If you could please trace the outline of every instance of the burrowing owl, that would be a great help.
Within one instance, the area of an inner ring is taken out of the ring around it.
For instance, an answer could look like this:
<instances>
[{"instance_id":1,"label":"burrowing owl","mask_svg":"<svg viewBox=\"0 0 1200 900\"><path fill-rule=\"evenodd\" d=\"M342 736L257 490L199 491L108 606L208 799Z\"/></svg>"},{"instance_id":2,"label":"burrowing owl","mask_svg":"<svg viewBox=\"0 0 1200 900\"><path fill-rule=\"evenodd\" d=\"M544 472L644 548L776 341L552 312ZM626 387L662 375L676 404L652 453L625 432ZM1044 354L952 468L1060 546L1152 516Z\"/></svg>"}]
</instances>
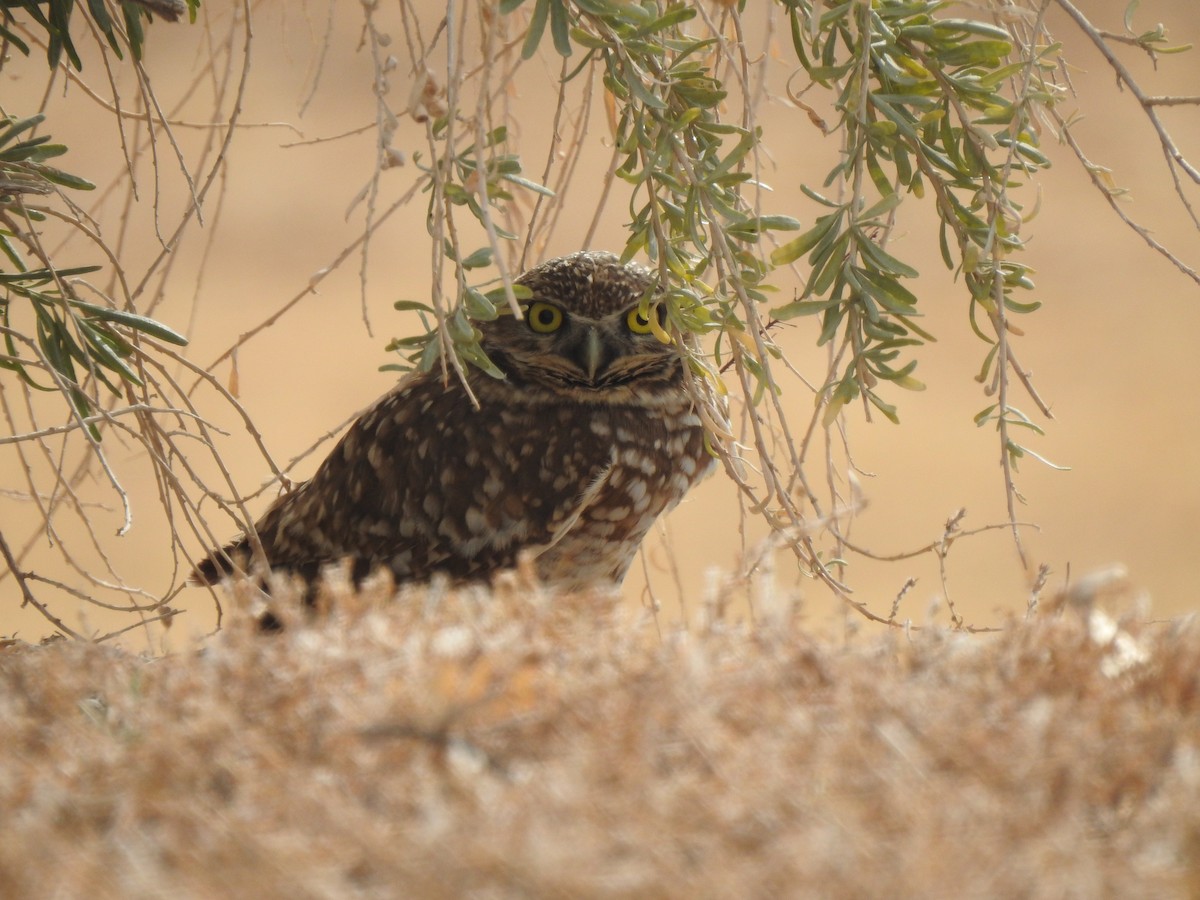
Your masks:
<instances>
[{"instance_id":1,"label":"burrowing owl","mask_svg":"<svg viewBox=\"0 0 1200 900\"><path fill-rule=\"evenodd\" d=\"M480 325L482 348L506 377L500 380L472 368L467 378L479 408L457 378L445 383L438 371L409 376L358 419L309 481L279 498L255 526L270 567L313 580L323 567L349 558L356 580L381 567L389 569L398 582L421 581L440 571L456 580L485 580L498 570L515 566L519 550L530 550L542 580L567 589L621 582L639 545L656 518L675 505L712 467L701 421L685 388L684 364L677 346L661 343L645 314L661 316L654 276L607 253L583 252L546 262L517 279L533 295L522 302L523 318L507 313ZM197 567L196 578L211 584L249 558L249 543L243 538L214 553Z\"/></svg>"}]
</instances>

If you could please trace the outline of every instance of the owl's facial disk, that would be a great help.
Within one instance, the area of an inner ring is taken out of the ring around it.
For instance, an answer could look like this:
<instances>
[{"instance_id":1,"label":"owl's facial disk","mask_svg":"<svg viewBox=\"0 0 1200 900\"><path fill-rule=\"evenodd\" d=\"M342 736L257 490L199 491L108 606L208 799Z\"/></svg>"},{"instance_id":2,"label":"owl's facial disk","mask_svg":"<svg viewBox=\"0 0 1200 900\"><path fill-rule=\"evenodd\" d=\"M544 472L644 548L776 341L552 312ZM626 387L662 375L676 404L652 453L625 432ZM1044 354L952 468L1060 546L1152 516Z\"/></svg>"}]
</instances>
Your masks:
<instances>
[{"instance_id":1,"label":"owl's facial disk","mask_svg":"<svg viewBox=\"0 0 1200 900\"><path fill-rule=\"evenodd\" d=\"M601 392L643 383L667 381L679 367L679 355L674 347L662 342L664 311L658 306L651 306L648 315L657 317L654 328L636 303L622 311L598 318L573 313L557 304L535 299L525 306L523 319L505 315L485 331L484 348L513 381L534 381L551 387Z\"/></svg>"},{"instance_id":2,"label":"owl's facial disk","mask_svg":"<svg viewBox=\"0 0 1200 900\"><path fill-rule=\"evenodd\" d=\"M650 398L676 402L684 375L681 350L665 329L666 309L658 295L659 281L651 271L606 252L586 250L547 261L521 275L516 282L529 291L518 316L503 310L496 320L480 324L482 348L514 387L537 386L541 391L520 391L533 401L546 396L569 397L574 401L614 404L635 401L644 406Z\"/></svg>"}]
</instances>

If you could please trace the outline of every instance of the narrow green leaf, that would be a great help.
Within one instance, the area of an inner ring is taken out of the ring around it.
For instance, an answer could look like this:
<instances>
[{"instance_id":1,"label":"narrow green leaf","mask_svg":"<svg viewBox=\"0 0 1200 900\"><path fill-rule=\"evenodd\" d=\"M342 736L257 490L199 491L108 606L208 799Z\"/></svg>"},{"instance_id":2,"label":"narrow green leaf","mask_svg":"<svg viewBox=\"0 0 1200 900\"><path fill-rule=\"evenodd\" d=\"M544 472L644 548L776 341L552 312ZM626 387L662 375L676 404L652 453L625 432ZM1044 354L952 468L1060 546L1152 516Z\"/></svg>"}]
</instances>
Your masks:
<instances>
[{"instance_id":1,"label":"narrow green leaf","mask_svg":"<svg viewBox=\"0 0 1200 900\"><path fill-rule=\"evenodd\" d=\"M20 134L36 126L45 120L44 114L38 114L24 119L16 120L10 119L3 132L0 132L0 147L2 147L11 141Z\"/></svg>"},{"instance_id":2,"label":"narrow green leaf","mask_svg":"<svg viewBox=\"0 0 1200 900\"><path fill-rule=\"evenodd\" d=\"M507 298L504 286L501 285L486 292L485 295L491 303L498 305L502 303L507 305ZM521 284L513 284L512 289L513 295L519 302L528 300L532 298L532 291L528 286Z\"/></svg>"},{"instance_id":3,"label":"narrow green leaf","mask_svg":"<svg viewBox=\"0 0 1200 900\"><path fill-rule=\"evenodd\" d=\"M18 162L30 158L39 146L47 143L50 139L50 135L42 135L18 143L3 152L3 160L11 162Z\"/></svg>"},{"instance_id":4,"label":"narrow green leaf","mask_svg":"<svg viewBox=\"0 0 1200 900\"><path fill-rule=\"evenodd\" d=\"M34 163L29 166L38 173L53 183L66 187L79 190L95 190L95 184L83 178L50 166Z\"/></svg>"},{"instance_id":5,"label":"narrow green leaf","mask_svg":"<svg viewBox=\"0 0 1200 900\"><path fill-rule=\"evenodd\" d=\"M1000 26L985 22L974 20L949 18L934 21L932 28L937 31L976 35L993 39L1000 42L1011 42L1011 35L1007 30Z\"/></svg>"},{"instance_id":6,"label":"narrow green leaf","mask_svg":"<svg viewBox=\"0 0 1200 900\"><path fill-rule=\"evenodd\" d=\"M26 282L32 285L43 285L53 281L56 273L59 278L67 278L99 271L102 267L98 265L89 265L52 270L44 268L13 273L6 273L0 272L0 284L12 286L20 282Z\"/></svg>"},{"instance_id":7,"label":"narrow green leaf","mask_svg":"<svg viewBox=\"0 0 1200 900\"><path fill-rule=\"evenodd\" d=\"M417 365L420 371L426 372L431 370L433 365L440 356L442 348L441 342L436 340L432 340L433 335L429 335L431 339L426 342L420 352Z\"/></svg>"},{"instance_id":8,"label":"narrow green leaf","mask_svg":"<svg viewBox=\"0 0 1200 900\"><path fill-rule=\"evenodd\" d=\"M907 330L917 335L922 341L933 343L937 343L937 338L930 332L917 325L910 317L918 314L913 311L904 314L896 313L894 318Z\"/></svg>"},{"instance_id":9,"label":"narrow green leaf","mask_svg":"<svg viewBox=\"0 0 1200 900\"><path fill-rule=\"evenodd\" d=\"M790 264L806 254L821 241L821 239L833 229L841 218L840 214L831 214L817 219L813 228L796 238L778 247L771 253L770 260L772 265L777 267Z\"/></svg>"},{"instance_id":10,"label":"narrow green leaf","mask_svg":"<svg viewBox=\"0 0 1200 900\"><path fill-rule=\"evenodd\" d=\"M576 44L591 50L598 50L610 48L610 42L604 38L594 34L581 27L575 26L570 29L570 39ZM568 82L579 71L576 69L563 80Z\"/></svg>"},{"instance_id":11,"label":"narrow green leaf","mask_svg":"<svg viewBox=\"0 0 1200 900\"><path fill-rule=\"evenodd\" d=\"M1033 301L1026 303L1022 303L1017 301L1011 297L1006 295L1004 302L1005 308L1014 312L1021 314L1027 314L1035 311L1042 306L1041 301Z\"/></svg>"},{"instance_id":12,"label":"narrow green leaf","mask_svg":"<svg viewBox=\"0 0 1200 900\"><path fill-rule=\"evenodd\" d=\"M768 215L766 216L760 216L756 219L759 229L763 231L770 230L798 230L801 226L800 221L793 217L785 215Z\"/></svg>"},{"instance_id":13,"label":"narrow green leaf","mask_svg":"<svg viewBox=\"0 0 1200 900\"><path fill-rule=\"evenodd\" d=\"M427 304L418 301L404 300L399 300L394 303L394 309L401 311L407 311L416 310L430 313L434 313L434 309Z\"/></svg>"},{"instance_id":14,"label":"narrow green leaf","mask_svg":"<svg viewBox=\"0 0 1200 900\"><path fill-rule=\"evenodd\" d=\"M854 273L863 289L871 294L882 306L890 311L910 315L914 315L917 297L900 284L894 276L880 272L854 266Z\"/></svg>"},{"instance_id":15,"label":"narrow green leaf","mask_svg":"<svg viewBox=\"0 0 1200 900\"><path fill-rule=\"evenodd\" d=\"M464 296L464 305L468 314L474 319L482 321L491 321L498 318L499 313L495 305L481 292L475 288L468 287Z\"/></svg>"},{"instance_id":16,"label":"narrow green leaf","mask_svg":"<svg viewBox=\"0 0 1200 900\"><path fill-rule=\"evenodd\" d=\"M880 270L895 275L900 275L911 278L916 278L920 275L917 270L889 254L866 234L856 227L853 232L857 246L864 257Z\"/></svg>"},{"instance_id":17,"label":"narrow green leaf","mask_svg":"<svg viewBox=\"0 0 1200 900\"><path fill-rule=\"evenodd\" d=\"M134 59L138 61L142 60L142 53L144 42L144 32L139 7L129 3L122 3L122 9L130 48Z\"/></svg>"},{"instance_id":18,"label":"narrow green leaf","mask_svg":"<svg viewBox=\"0 0 1200 900\"><path fill-rule=\"evenodd\" d=\"M821 194L813 190L803 183L800 186L801 191L811 199L825 206L836 209L842 209L841 205L834 201L827 198Z\"/></svg>"},{"instance_id":19,"label":"narrow green leaf","mask_svg":"<svg viewBox=\"0 0 1200 900\"><path fill-rule=\"evenodd\" d=\"M1051 165L1050 161L1039 149L1028 143L1021 141L1014 141L1002 136L997 136L997 140L1000 145L1013 148L1019 155L1042 168L1047 168Z\"/></svg>"},{"instance_id":20,"label":"narrow green leaf","mask_svg":"<svg viewBox=\"0 0 1200 900\"><path fill-rule=\"evenodd\" d=\"M553 43L558 54L563 57L569 57L572 51L569 32L569 23L567 7L564 0L552 0L550 8L550 26Z\"/></svg>"},{"instance_id":21,"label":"narrow green leaf","mask_svg":"<svg viewBox=\"0 0 1200 900\"><path fill-rule=\"evenodd\" d=\"M814 294L821 295L826 294L841 274L845 262L850 239L850 232L842 232L832 241L822 246L812 260L813 269L805 291L806 295Z\"/></svg>"},{"instance_id":22,"label":"narrow green leaf","mask_svg":"<svg viewBox=\"0 0 1200 900\"><path fill-rule=\"evenodd\" d=\"M899 424L899 419L896 407L883 401L876 392L869 390L864 393L870 403L874 406L890 421L894 424Z\"/></svg>"},{"instance_id":23,"label":"narrow green leaf","mask_svg":"<svg viewBox=\"0 0 1200 900\"><path fill-rule=\"evenodd\" d=\"M556 196L553 190L539 183L515 174L507 174L502 176L502 180L508 181L518 185L543 196L550 197Z\"/></svg>"},{"instance_id":24,"label":"narrow green leaf","mask_svg":"<svg viewBox=\"0 0 1200 900\"><path fill-rule=\"evenodd\" d=\"M550 0L536 0L526 37L522 47L521 57L528 60L534 55L540 42L548 20L550 7Z\"/></svg>"},{"instance_id":25,"label":"narrow green leaf","mask_svg":"<svg viewBox=\"0 0 1200 900\"><path fill-rule=\"evenodd\" d=\"M478 331L472 323L464 307L459 307L447 320L447 326L451 337L456 344L465 345L477 342L480 336Z\"/></svg>"},{"instance_id":26,"label":"narrow green leaf","mask_svg":"<svg viewBox=\"0 0 1200 900\"><path fill-rule=\"evenodd\" d=\"M881 195L886 197L895 195L894 189L890 181L883 171L877 156L874 152L869 152L866 159L868 172L877 189Z\"/></svg>"},{"instance_id":27,"label":"narrow green leaf","mask_svg":"<svg viewBox=\"0 0 1200 900\"><path fill-rule=\"evenodd\" d=\"M820 313L841 302L835 299L827 299L825 300L796 300L772 309L771 316L776 319L784 321L794 318Z\"/></svg>"},{"instance_id":28,"label":"narrow green leaf","mask_svg":"<svg viewBox=\"0 0 1200 900\"><path fill-rule=\"evenodd\" d=\"M942 50L938 55L942 64L948 67L961 67L977 65L997 66L1003 58L1012 52L1012 43L1006 39L1002 40L981 40L955 45Z\"/></svg>"},{"instance_id":29,"label":"narrow green leaf","mask_svg":"<svg viewBox=\"0 0 1200 900\"><path fill-rule=\"evenodd\" d=\"M903 195L889 190L880 200L856 217L857 221L861 223L870 222L884 216L900 205L903 200Z\"/></svg>"},{"instance_id":30,"label":"narrow green leaf","mask_svg":"<svg viewBox=\"0 0 1200 900\"><path fill-rule=\"evenodd\" d=\"M822 329L817 342L817 346L823 346L831 342L837 333L846 312L846 305L840 302L826 310L822 320Z\"/></svg>"},{"instance_id":31,"label":"narrow green leaf","mask_svg":"<svg viewBox=\"0 0 1200 900\"><path fill-rule=\"evenodd\" d=\"M647 88L635 72L626 71L624 82L630 93L645 105L657 110L662 110L667 108L666 102Z\"/></svg>"},{"instance_id":32,"label":"narrow green leaf","mask_svg":"<svg viewBox=\"0 0 1200 900\"><path fill-rule=\"evenodd\" d=\"M68 300L71 306L99 319L118 323L172 344L183 346L188 345L188 339L156 320L138 314L77 300Z\"/></svg>"},{"instance_id":33,"label":"narrow green leaf","mask_svg":"<svg viewBox=\"0 0 1200 900\"><path fill-rule=\"evenodd\" d=\"M87 340L98 363L115 372L124 380L139 386L143 385L141 378L124 360L118 350L103 332L90 324L85 319L79 323L81 332ZM108 383L97 370L96 375L106 382L107 386L115 393L119 392L115 385Z\"/></svg>"},{"instance_id":34,"label":"narrow green leaf","mask_svg":"<svg viewBox=\"0 0 1200 900\"><path fill-rule=\"evenodd\" d=\"M645 37L668 30L695 17L697 11L693 7L683 4L678 4L659 17L639 27L634 33L632 37L637 38Z\"/></svg>"},{"instance_id":35,"label":"narrow green leaf","mask_svg":"<svg viewBox=\"0 0 1200 900\"><path fill-rule=\"evenodd\" d=\"M973 417L973 420L977 426L982 426L990 419L998 404L991 404L983 409Z\"/></svg>"},{"instance_id":36,"label":"narrow green leaf","mask_svg":"<svg viewBox=\"0 0 1200 900\"><path fill-rule=\"evenodd\" d=\"M485 267L491 264L493 257L493 252L492 247L488 246L479 249L470 254L460 262L464 269L472 269Z\"/></svg>"},{"instance_id":37,"label":"narrow green leaf","mask_svg":"<svg viewBox=\"0 0 1200 900\"><path fill-rule=\"evenodd\" d=\"M1125 10L1124 17L1124 26L1127 32L1134 33L1133 24L1133 19L1140 5L1140 0L1130 0Z\"/></svg>"},{"instance_id":38,"label":"narrow green leaf","mask_svg":"<svg viewBox=\"0 0 1200 900\"><path fill-rule=\"evenodd\" d=\"M29 46L17 35L0 24L0 38L18 49L27 58L30 54Z\"/></svg>"},{"instance_id":39,"label":"narrow green leaf","mask_svg":"<svg viewBox=\"0 0 1200 900\"><path fill-rule=\"evenodd\" d=\"M422 334L393 339L386 348L390 351L396 351L426 346L435 336L431 333Z\"/></svg>"},{"instance_id":40,"label":"narrow green leaf","mask_svg":"<svg viewBox=\"0 0 1200 900\"><path fill-rule=\"evenodd\" d=\"M39 146L29 154L28 158L36 162L52 158L63 155L67 152L67 147L60 144L50 144L46 143ZM46 141L50 138L47 136Z\"/></svg>"},{"instance_id":41,"label":"narrow green leaf","mask_svg":"<svg viewBox=\"0 0 1200 900\"><path fill-rule=\"evenodd\" d=\"M458 353L467 361L483 371L490 376L499 380L506 379L505 373L497 367L481 348L476 344L457 346Z\"/></svg>"}]
</instances>

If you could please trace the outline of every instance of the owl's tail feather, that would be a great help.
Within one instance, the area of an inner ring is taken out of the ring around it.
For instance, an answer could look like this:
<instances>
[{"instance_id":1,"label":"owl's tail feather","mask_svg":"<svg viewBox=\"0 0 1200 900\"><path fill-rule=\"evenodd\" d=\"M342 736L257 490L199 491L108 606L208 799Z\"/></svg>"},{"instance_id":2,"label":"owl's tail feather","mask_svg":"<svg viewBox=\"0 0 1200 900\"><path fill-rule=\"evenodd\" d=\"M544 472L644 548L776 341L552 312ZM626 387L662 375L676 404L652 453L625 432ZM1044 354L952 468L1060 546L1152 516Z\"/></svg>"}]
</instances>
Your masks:
<instances>
[{"instance_id":1,"label":"owl's tail feather","mask_svg":"<svg viewBox=\"0 0 1200 900\"><path fill-rule=\"evenodd\" d=\"M191 575L191 580L198 585L218 585L222 580L238 571L244 571L251 554L251 549L247 538L241 538L218 550L214 551L197 565Z\"/></svg>"}]
</instances>

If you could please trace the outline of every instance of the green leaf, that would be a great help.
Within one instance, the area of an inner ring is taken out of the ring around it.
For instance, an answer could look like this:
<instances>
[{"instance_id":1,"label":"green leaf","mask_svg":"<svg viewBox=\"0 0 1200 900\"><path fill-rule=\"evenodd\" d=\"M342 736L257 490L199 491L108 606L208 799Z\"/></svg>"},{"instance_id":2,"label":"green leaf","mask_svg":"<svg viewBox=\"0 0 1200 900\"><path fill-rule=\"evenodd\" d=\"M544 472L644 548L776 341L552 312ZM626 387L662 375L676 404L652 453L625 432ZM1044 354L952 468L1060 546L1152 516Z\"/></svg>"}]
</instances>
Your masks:
<instances>
[{"instance_id":1,"label":"green leaf","mask_svg":"<svg viewBox=\"0 0 1200 900\"><path fill-rule=\"evenodd\" d=\"M550 197L555 196L555 192L551 189L539 183L515 174L506 174L502 176L502 180L508 181L518 185L543 196Z\"/></svg>"},{"instance_id":2,"label":"green leaf","mask_svg":"<svg viewBox=\"0 0 1200 900\"><path fill-rule=\"evenodd\" d=\"M822 417L822 424L826 427L831 426L844 406L859 395L859 386L852 376L847 375L835 386L828 396L826 409ZM821 393L816 397L820 399Z\"/></svg>"},{"instance_id":3,"label":"green leaf","mask_svg":"<svg viewBox=\"0 0 1200 900\"><path fill-rule=\"evenodd\" d=\"M63 155L67 152L67 147L60 144L51 144L45 143L37 147L27 158L37 162ZM49 136L46 136L45 140L49 140Z\"/></svg>"},{"instance_id":4,"label":"green leaf","mask_svg":"<svg viewBox=\"0 0 1200 900\"><path fill-rule=\"evenodd\" d=\"M943 50L938 55L942 64L948 67L960 67L982 65L990 67L999 65L1001 59L1011 53L1013 48L1010 40L980 40L953 46Z\"/></svg>"},{"instance_id":5,"label":"green leaf","mask_svg":"<svg viewBox=\"0 0 1200 900\"><path fill-rule=\"evenodd\" d=\"M506 378L506 374L495 365L478 344L461 345L456 348L461 357L495 379L502 380Z\"/></svg>"},{"instance_id":6,"label":"green leaf","mask_svg":"<svg viewBox=\"0 0 1200 900\"><path fill-rule=\"evenodd\" d=\"M809 198L825 206L836 209L842 209L841 204L827 198L821 194L813 190L803 183L800 186L801 191Z\"/></svg>"},{"instance_id":7,"label":"green leaf","mask_svg":"<svg viewBox=\"0 0 1200 900\"><path fill-rule=\"evenodd\" d=\"M788 265L806 254L822 240L832 229L836 227L841 217L840 213L823 216L818 218L813 228L801 235L775 249L771 254L770 261L773 266L781 266Z\"/></svg>"},{"instance_id":8,"label":"green leaf","mask_svg":"<svg viewBox=\"0 0 1200 900\"><path fill-rule=\"evenodd\" d=\"M113 24L104 0L87 0L89 13L97 26L105 36L110 46L119 58L123 58L121 47L113 28Z\"/></svg>"},{"instance_id":9,"label":"green leaf","mask_svg":"<svg viewBox=\"0 0 1200 900\"><path fill-rule=\"evenodd\" d=\"M859 280L860 287L869 293L885 308L892 312L910 315L914 315L917 297L909 291L893 276L880 272L855 266L853 271Z\"/></svg>"},{"instance_id":10,"label":"green leaf","mask_svg":"<svg viewBox=\"0 0 1200 900\"><path fill-rule=\"evenodd\" d=\"M572 51L569 33L568 11L564 0L552 0L550 8L550 24L552 39L557 53L564 58L570 56Z\"/></svg>"},{"instance_id":11,"label":"green leaf","mask_svg":"<svg viewBox=\"0 0 1200 900\"><path fill-rule=\"evenodd\" d=\"M868 173L880 194L886 197L895 195L894 188L879 163L878 157L876 153L872 152L867 155L866 161Z\"/></svg>"},{"instance_id":12,"label":"green leaf","mask_svg":"<svg viewBox=\"0 0 1200 900\"><path fill-rule=\"evenodd\" d=\"M899 424L899 419L896 407L883 401L876 392L869 390L864 393L870 403L874 406L890 421L894 424Z\"/></svg>"},{"instance_id":13,"label":"green leaf","mask_svg":"<svg viewBox=\"0 0 1200 900\"><path fill-rule=\"evenodd\" d=\"M50 182L66 187L79 190L95 190L95 184L83 178L43 164L30 164L31 168Z\"/></svg>"},{"instance_id":14,"label":"green leaf","mask_svg":"<svg viewBox=\"0 0 1200 900\"><path fill-rule=\"evenodd\" d=\"M823 312L831 307L838 305L841 301L834 299L824 300L796 300L770 310L772 317L782 321Z\"/></svg>"},{"instance_id":15,"label":"green leaf","mask_svg":"<svg viewBox=\"0 0 1200 900\"><path fill-rule=\"evenodd\" d=\"M37 114L24 119L17 120L11 119L6 120L6 127L0 134L0 147L2 147L11 141L21 133L35 127L45 120L44 114Z\"/></svg>"},{"instance_id":16,"label":"green leaf","mask_svg":"<svg viewBox=\"0 0 1200 900\"><path fill-rule=\"evenodd\" d=\"M465 269L472 269L485 267L491 265L493 258L493 252L492 247L488 246L479 249L470 254L461 261L461 266Z\"/></svg>"},{"instance_id":17,"label":"green leaf","mask_svg":"<svg viewBox=\"0 0 1200 900\"><path fill-rule=\"evenodd\" d=\"M858 214L856 220L861 223L869 222L884 216L900 205L903 200L903 196L897 192L889 191L877 202L866 210Z\"/></svg>"},{"instance_id":18,"label":"green leaf","mask_svg":"<svg viewBox=\"0 0 1200 900\"><path fill-rule=\"evenodd\" d=\"M911 278L916 278L920 275L917 270L887 253L884 249L861 230L856 228L853 231L856 244L863 256L879 270L895 275L900 275Z\"/></svg>"},{"instance_id":19,"label":"green leaf","mask_svg":"<svg viewBox=\"0 0 1200 900\"><path fill-rule=\"evenodd\" d=\"M640 26L634 33L632 37L637 38L644 37L671 29L678 25L695 17L696 11L693 7L680 3L671 8L661 16Z\"/></svg>"},{"instance_id":20,"label":"green leaf","mask_svg":"<svg viewBox=\"0 0 1200 900\"><path fill-rule=\"evenodd\" d=\"M126 381L142 387L143 382L136 372L123 360L120 346L101 330L93 326L85 319L79 323L81 332L91 347L97 361L107 368L115 372ZM95 369L95 373L114 393L118 393L116 386L108 382L99 371Z\"/></svg>"},{"instance_id":21,"label":"green leaf","mask_svg":"<svg viewBox=\"0 0 1200 900\"><path fill-rule=\"evenodd\" d=\"M15 285L25 282L31 285L42 285L53 281L56 274L60 279L99 271L103 267L96 265L90 265L52 270L43 268L12 273L6 273L0 272L0 285Z\"/></svg>"},{"instance_id":22,"label":"green leaf","mask_svg":"<svg viewBox=\"0 0 1200 900\"><path fill-rule=\"evenodd\" d=\"M990 419L993 413L997 409L997 404L991 404L983 409L973 417L973 420L977 426L982 426Z\"/></svg>"},{"instance_id":23,"label":"green leaf","mask_svg":"<svg viewBox=\"0 0 1200 900\"><path fill-rule=\"evenodd\" d=\"M847 255L851 235L849 231L844 231L831 241L821 243L811 260L813 268L804 294L825 294L840 277Z\"/></svg>"},{"instance_id":24,"label":"green leaf","mask_svg":"<svg viewBox=\"0 0 1200 900\"><path fill-rule=\"evenodd\" d=\"M1021 314L1025 314L1033 312L1040 308L1043 304L1039 301L1033 301L1026 303L1022 303L1017 301L1011 297L1006 295L1004 301L1005 308L1014 312Z\"/></svg>"},{"instance_id":25,"label":"green leaf","mask_svg":"<svg viewBox=\"0 0 1200 900\"><path fill-rule=\"evenodd\" d=\"M758 228L762 231L771 230L798 230L801 226L800 221L793 217L785 215L768 215L757 217Z\"/></svg>"},{"instance_id":26,"label":"green leaf","mask_svg":"<svg viewBox=\"0 0 1200 900\"><path fill-rule=\"evenodd\" d=\"M550 0L536 0L535 5L521 53L523 59L529 59L534 55L540 42L548 20L550 8Z\"/></svg>"},{"instance_id":27,"label":"green leaf","mask_svg":"<svg viewBox=\"0 0 1200 900\"><path fill-rule=\"evenodd\" d=\"M490 302L498 306L501 304L507 304L506 289L501 285L488 291L485 295ZM519 302L531 299L533 295L531 290L527 285L513 283L512 290L515 299Z\"/></svg>"},{"instance_id":28,"label":"green leaf","mask_svg":"<svg viewBox=\"0 0 1200 900\"><path fill-rule=\"evenodd\" d=\"M27 58L30 54L29 46L15 33L0 24L0 39L10 44L18 49Z\"/></svg>"},{"instance_id":29,"label":"green leaf","mask_svg":"<svg viewBox=\"0 0 1200 900\"><path fill-rule=\"evenodd\" d=\"M427 304L418 301L404 300L399 300L394 303L394 309L401 311L409 311L416 310L430 313L434 313L434 309Z\"/></svg>"},{"instance_id":30,"label":"green leaf","mask_svg":"<svg viewBox=\"0 0 1200 900\"><path fill-rule=\"evenodd\" d=\"M188 339L155 320L138 314L72 299L68 301L72 307L79 309L96 318L121 324L151 336L175 345L184 346L188 344Z\"/></svg>"},{"instance_id":31,"label":"green leaf","mask_svg":"<svg viewBox=\"0 0 1200 900\"><path fill-rule=\"evenodd\" d=\"M464 296L464 306L471 318L482 321L491 321L498 318L499 312L496 306L481 292L477 288L467 287Z\"/></svg>"},{"instance_id":32,"label":"green leaf","mask_svg":"<svg viewBox=\"0 0 1200 900\"><path fill-rule=\"evenodd\" d=\"M126 28L126 32L133 57L136 61L141 61L144 42L144 33L140 8L131 3L122 3L122 10Z\"/></svg>"},{"instance_id":33,"label":"green leaf","mask_svg":"<svg viewBox=\"0 0 1200 900\"><path fill-rule=\"evenodd\" d=\"M963 34L971 34L996 40L1002 42L1011 42L1011 34L1002 27L990 23L974 20L948 18L934 21L932 28L936 31Z\"/></svg>"},{"instance_id":34,"label":"green leaf","mask_svg":"<svg viewBox=\"0 0 1200 900\"><path fill-rule=\"evenodd\" d=\"M478 342L480 334L472 323L464 308L460 307L445 321L450 335L456 344L465 345Z\"/></svg>"},{"instance_id":35,"label":"green leaf","mask_svg":"<svg viewBox=\"0 0 1200 900\"><path fill-rule=\"evenodd\" d=\"M1042 168L1047 168L1051 165L1050 161L1042 152L1032 145L1023 141L1014 141L1004 135L997 135L996 139L1001 146L1013 148L1019 155Z\"/></svg>"},{"instance_id":36,"label":"green leaf","mask_svg":"<svg viewBox=\"0 0 1200 900\"><path fill-rule=\"evenodd\" d=\"M4 151L3 160L10 162L17 162L28 159L34 156L38 148L50 140L49 135L42 135L19 143Z\"/></svg>"},{"instance_id":37,"label":"green leaf","mask_svg":"<svg viewBox=\"0 0 1200 900\"><path fill-rule=\"evenodd\" d=\"M435 337L431 332L422 334L393 339L387 346L388 351L396 351L419 347L424 347Z\"/></svg>"},{"instance_id":38,"label":"green leaf","mask_svg":"<svg viewBox=\"0 0 1200 900\"><path fill-rule=\"evenodd\" d=\"M666 102L646 87L637 72L627 71L623 82L631 94L648 107L657 110L663 110L667 108Z\"/></svg>"}]
</instances>

